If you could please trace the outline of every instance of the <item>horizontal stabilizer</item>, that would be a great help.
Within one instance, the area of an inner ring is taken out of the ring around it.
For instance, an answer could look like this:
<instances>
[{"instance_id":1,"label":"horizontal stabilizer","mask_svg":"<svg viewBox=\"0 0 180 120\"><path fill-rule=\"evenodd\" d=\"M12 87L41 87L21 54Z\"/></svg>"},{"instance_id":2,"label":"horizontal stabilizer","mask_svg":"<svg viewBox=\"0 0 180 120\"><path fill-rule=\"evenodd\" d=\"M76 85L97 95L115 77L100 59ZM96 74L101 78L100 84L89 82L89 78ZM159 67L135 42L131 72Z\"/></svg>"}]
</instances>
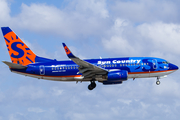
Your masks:
<instances>
[{"instance_id":1,"label":"horizontal stabilizer","mask_svg":"<svg viewBox=\"0 0 180 120\"><path fill-rule=\"evenodd\" d=\"M5 61L1 61L4 63L10 67L10 68L17 69L26 69L28 67L26 66L25 66L18 64L13 63Z\"/></svg>"}]
</instances>

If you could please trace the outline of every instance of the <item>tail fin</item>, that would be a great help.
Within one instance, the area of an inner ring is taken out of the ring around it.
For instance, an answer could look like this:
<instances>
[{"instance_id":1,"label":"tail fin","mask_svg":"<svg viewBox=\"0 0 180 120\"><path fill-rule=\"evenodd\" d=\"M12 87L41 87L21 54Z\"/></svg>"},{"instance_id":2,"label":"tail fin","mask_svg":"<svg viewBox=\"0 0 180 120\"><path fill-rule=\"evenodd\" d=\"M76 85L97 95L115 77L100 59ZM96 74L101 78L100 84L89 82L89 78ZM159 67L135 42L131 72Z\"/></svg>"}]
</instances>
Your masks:
<instances>
[{"instance_id":1,"label":"tail fin","mask_svg":"<svg viewBox=\"0 0 180 120\"><path fill-rule=\"evenodd\" d=\"M34 63L35 61L36 56L23 41L8 27L1 27L2 31L7 47L12 63L24 65L22 66L25 66L31 63Z\"/></svg>"}]
</instances>

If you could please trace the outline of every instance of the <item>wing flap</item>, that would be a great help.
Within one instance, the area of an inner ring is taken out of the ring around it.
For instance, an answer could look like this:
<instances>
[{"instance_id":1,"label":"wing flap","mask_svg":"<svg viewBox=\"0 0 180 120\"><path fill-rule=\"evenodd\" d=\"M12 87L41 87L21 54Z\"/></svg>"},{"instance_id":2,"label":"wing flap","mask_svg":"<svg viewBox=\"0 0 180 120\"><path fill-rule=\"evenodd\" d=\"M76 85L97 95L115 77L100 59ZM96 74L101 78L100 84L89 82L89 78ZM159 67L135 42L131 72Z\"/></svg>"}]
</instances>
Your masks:
<instances>
[{"instance_id":1,"label":"wing flap","mask_svg":"<svg viewBox=\"0 0 180 120\"><path fill-rule=\"evenodd\" d=\"M25 66L18 64L13 63L5 61L1 61L4 63L10 67L10 68L19 69L26 69L28 67L26 66Z\"/></svg>"}]
</instances>

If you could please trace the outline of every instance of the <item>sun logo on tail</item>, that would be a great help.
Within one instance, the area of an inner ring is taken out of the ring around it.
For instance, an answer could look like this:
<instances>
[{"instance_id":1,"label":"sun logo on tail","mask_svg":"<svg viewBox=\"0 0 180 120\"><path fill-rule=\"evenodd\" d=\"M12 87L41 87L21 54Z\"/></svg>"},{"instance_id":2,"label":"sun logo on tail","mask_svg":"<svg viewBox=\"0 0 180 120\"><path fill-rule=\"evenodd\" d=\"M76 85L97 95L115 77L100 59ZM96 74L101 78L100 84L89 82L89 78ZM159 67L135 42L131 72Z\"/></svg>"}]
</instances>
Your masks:
<instances>
[{"instance_id":1,"label":"sun logo on tail","mask_svg":"<svg viewBox=\"0 0 180 120\"><path fill-rule=\"evenodd\" d=\"M12 63L20 64L23 65L27 65L31 63L34 63L35 61L36 56L28 47L14 32L9 30L11 32L6 33L4 36L4 37L8 50ZM11 28L6 28L9 29Z\"/></svg>"}]
</instances>

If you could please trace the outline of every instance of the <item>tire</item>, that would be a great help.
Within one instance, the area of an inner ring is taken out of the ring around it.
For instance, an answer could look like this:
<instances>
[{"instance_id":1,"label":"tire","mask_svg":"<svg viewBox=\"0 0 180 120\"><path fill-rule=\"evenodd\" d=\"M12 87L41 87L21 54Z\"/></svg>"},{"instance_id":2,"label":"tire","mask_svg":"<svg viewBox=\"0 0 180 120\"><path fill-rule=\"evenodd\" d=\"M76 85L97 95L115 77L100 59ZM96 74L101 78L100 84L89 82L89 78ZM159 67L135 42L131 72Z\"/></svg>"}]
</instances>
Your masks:
<instances>
[{"instance_id":1,"label":"tire","mask_svg":"<svg viewBox=\"0 0 180 120\"><path fill-rule=\"evenodd\" d=\"M91 83L88 87L89 90L93 90L94 89L91 85Z\"/></svg>"},{"instance_id":2,"label":"tire","mask_svg":"<svg viewBox=\"0 0 180 120\"><path fill-rule=\"evenodd\" d=\"M160 81L156 81L156 84L159 85L160 85Z\"/></svg>"}]
</instances>

